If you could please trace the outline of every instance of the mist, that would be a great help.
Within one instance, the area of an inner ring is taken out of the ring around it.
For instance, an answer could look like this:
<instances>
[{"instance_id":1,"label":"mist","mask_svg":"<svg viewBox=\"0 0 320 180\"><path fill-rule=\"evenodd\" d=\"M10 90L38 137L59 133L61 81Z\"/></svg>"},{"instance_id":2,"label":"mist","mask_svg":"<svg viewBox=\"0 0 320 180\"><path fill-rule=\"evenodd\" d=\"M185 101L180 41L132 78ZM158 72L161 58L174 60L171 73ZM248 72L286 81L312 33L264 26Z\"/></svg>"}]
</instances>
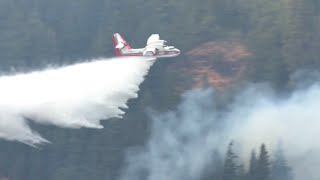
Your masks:
<instances>
[{"instance_id":1,"label":"mist","mask_svg":"<svg viewBox=\"0 0 320 180\"><path fill-rule=\"evenodd\" d=\"M136 180L140 179L153 180L164 179L169 180L188 179L201 179L209 171L219 171L224 160L218 157L224 157L228 145L232 140L235 144L235 150L243 163L248 163L250 152L254 149L258 150L260 144L265 143L272 159L273 152L278 150L280 144L297 180L309 179L314 180L320 176L318 169L320 168L320 146L316 139L320 136L320 88L319 84L315 84L295 91L288 97L280 97L274 94L269 86L261 85L252 85L242 91L226 109L222 110L216 104L219 94L212 89L192 91L183 95L181 103L176 110L163 113L147 111L152 120L151 135L144 147L128 149L126 165L121 175L120 180Z\"/></svg>"},{"instance_id":2,"label":"mist","mask_svg":"<svg viewBox=\"0 0 320 180\"><path fill-rule=\"evenodd\" d=\"M53 125L66 128L103 128L99 121L114 117L121 118L124 113L123 109L128 108L126 104L127 100L132 98L136 98L140 83L144 80L144 77L155 60L141 57L125 57L127 58L95 59L86 62L58 68L53 68L25 74L21 74L0 77L0 138L7 140L18 141L33 146L49 141L30 128L28 124L29 120L36 123Z\"/></svg>"}]
</instances>

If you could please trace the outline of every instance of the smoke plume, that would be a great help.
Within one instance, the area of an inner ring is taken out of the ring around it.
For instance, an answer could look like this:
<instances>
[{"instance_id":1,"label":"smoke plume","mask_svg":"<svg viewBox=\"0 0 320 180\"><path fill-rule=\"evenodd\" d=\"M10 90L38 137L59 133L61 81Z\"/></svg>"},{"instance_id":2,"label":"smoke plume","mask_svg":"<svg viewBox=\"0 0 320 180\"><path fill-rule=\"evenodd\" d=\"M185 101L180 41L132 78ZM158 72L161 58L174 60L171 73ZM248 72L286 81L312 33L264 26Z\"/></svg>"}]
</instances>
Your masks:
<instances>
[{"instance_id":1,"label":"smoke plume","mask_svg":"<svg viewBox=\"0 0 320 180\"><path fill-rule=\"evenodd\" d=\"M297 180L305 179L316 180L320 175L318 170L320 166L320 146L317 141L320 136L320 86L316 84L307 88L295 91L290 97L282 98L275 96L266 86L252 86L239 95L229 108L222 110L216 104L216 93L211 89L189 92L183 95L183 100L177 110L161 114L153 112L149 113L152 120L151 136L145 146L140 149L130 150L127 155L127 166L124 170L120 179L125 180L136 180L140 179L153 180L164 179L168 180L189 179L200 179L208 168L212 171L218 168L214 166L215 152L221 155L226 153L227 144L234 140L236 144L236 150L240 157L244 157L241 162L248 162L251 150L265 143L271 153L277 149L280 142Z\"/></svg>"},{"instance_id":2,"label":"smoke plume","mask_svg":"<svg viewBox=\"0 0 320 180\"><path fill-rule=\"evenodd\" d=\"M83 127L92 128L103 128L99 121L113 117L121 117L124 112L119 108L127 108L126 103L128 99L137 97L137 92L139 89L139 85L143 80L154 60L135 57L131 58L96 59L92 61L69 66L24 74L20 74L11 76L4 76L0 77L0 138L22 142L31 145L37 145L48 141L29 128L26 119L43 124L49 124L69 128L79 128Z\"/></svg>"}]
</instances>

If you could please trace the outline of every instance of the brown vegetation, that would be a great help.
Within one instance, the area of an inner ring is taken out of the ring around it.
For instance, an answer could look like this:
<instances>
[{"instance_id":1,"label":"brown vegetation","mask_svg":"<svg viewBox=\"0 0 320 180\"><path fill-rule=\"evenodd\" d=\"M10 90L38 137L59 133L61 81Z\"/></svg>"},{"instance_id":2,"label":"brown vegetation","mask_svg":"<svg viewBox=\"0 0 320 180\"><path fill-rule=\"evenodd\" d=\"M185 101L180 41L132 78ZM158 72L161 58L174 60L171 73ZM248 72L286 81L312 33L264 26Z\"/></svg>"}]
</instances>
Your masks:
<instances>
[{"instance_id":1,"label":"brown vegetation","mask_svg":"<svg viewBox=\"0 0 320 180\"><path fill-rule=\"evenodd\" d=\"M232 83L240 78L245 70L245 63L241 60L251 55L249 51L248 51L246 46L239 40L229 40L227 41L214 41L208 42L186 53L186 60L179 62L175 64L169 69L173 70L171 71L180 72L176 74L184 74L184 76L178 77L177 83L183 83L187 81L183 78L189 78L191 82L188 87L178 84L178 91L183 92L183 87L196 89L205 87L209 86L214 87L219 90L222 90L227 87Z\"/></svg>"}]
</instances>

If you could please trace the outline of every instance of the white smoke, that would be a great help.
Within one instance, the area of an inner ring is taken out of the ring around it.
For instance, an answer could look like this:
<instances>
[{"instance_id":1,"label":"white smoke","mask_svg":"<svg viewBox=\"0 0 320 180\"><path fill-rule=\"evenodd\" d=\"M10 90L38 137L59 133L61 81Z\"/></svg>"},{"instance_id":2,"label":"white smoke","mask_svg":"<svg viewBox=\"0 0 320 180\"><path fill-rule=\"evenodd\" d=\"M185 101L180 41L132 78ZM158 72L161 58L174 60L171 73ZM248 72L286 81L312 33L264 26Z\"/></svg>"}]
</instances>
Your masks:
<instances>
[{"instance_id":1,"label":"white smoke","mask_svg":"<svg viewBox=\"0 0 320 180\"><path fill-rule=\"evenodd\" d=\"M64 67L25 74L20 74L12 76L4 76L0 77L0 138L18 141L31 145L37 145L48 141L35 132L31 130L27 123L26 119L39 123L56 125L61 127L74 128L86 127L91 128L103 128L99 121L113 117L121 117L124 112L119 108L127 108L126 103L128 99L137 97L137 93L140 84L143 80L154 60L140 57L131 57L129 58L97 59L92 61Z\"/></svg>"},{"instance_id":2,"label":"white smoke","mask_svg":"<svg viewBox=\"0 0 320 180\"><path fill-rule=\"evenodd\" d=\"M307 179L316 180L320 175L318 170L320 167L320 145L317 140L320 136L320 85L314 85L306 89L294 92L290 97L284 98L280 98L274 95L264 88L256 86L249 88L237 98L227 110L219 110L214 102L216 98L214 91L210 89L198 91L190 92L183 96L183 100L176 111L159 114L151 113L153 122L150 138L144 148L129 152L127 160L128 165L124 170L120 179L125 180L136 180L140 179L153 180L164 179L168 180L189 179L200 179L204 172L208 167L213 171L217 168L212 165L214 158L212 158L215 150L224 155L226 151L227 144L233 140L237 145L236 151L241 157L245 157L242 161L248 163L251 150L258 147L264 142L267 146L268 150L271 152L277 149L277 144L281 143L287 159L292 167L297 180Z\"/></svg>"}]
</instances>

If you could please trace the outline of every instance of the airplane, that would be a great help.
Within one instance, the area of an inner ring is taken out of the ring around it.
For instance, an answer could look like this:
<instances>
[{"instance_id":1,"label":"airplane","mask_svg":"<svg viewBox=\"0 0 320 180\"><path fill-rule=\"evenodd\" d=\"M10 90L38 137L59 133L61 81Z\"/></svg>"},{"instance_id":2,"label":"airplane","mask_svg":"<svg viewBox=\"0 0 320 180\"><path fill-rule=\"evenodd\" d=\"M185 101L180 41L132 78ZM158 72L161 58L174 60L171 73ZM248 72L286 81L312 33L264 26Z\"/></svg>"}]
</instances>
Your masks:
<instances>
[{"instance_id":1,"label":"airplane","mask_svg":"<svg viewBox=\"0 0 320 180\"><path fill-rule=\"evenodd\" d=\"M173 46L168 46L166 45L167 41L163 40L160 40L160 38L159 34L152 34L148 39L146 45L146 47L137 49L133 49L124 39L119 33L115 33L113 36L113 40L115 51L115 55L118 56L143 56L159 58L174 57L179 55L181 51Z\"/></svg>"}]
</instances>

